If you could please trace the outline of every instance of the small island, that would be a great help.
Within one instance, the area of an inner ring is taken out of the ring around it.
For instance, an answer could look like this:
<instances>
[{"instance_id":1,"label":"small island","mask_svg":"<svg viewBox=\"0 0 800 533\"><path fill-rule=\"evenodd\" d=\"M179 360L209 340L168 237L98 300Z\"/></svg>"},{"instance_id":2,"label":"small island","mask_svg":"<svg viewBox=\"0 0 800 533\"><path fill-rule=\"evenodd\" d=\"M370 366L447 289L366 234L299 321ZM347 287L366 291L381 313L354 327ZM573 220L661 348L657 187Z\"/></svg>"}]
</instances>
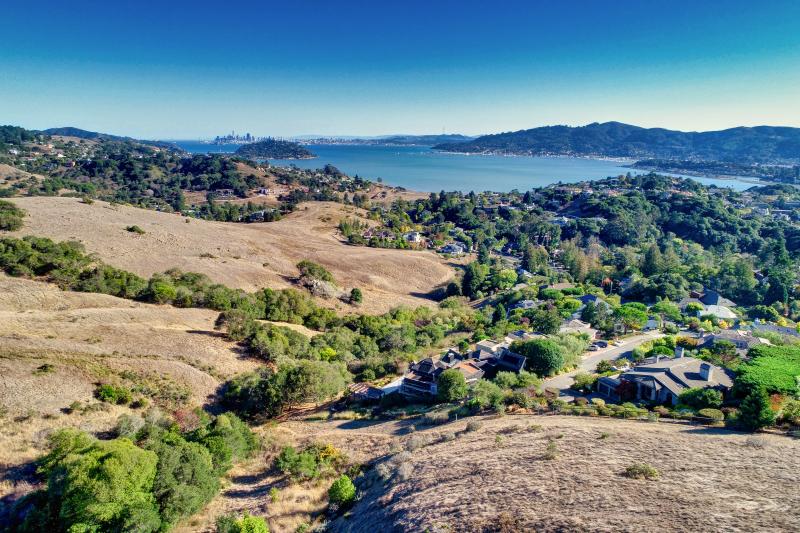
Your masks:
<instances>
[{"instance_id":1,"label":"small island","mask_svg":"<svg viewBox=\"0 0 800 533\"><path fill-rule=\"evenodd\" d=\"M305 148L298 143L270 138L256 142L242 145L235 151L236 155L249 158L270 159L310 159L317 156Z\"/></svg>"}]
</instances>

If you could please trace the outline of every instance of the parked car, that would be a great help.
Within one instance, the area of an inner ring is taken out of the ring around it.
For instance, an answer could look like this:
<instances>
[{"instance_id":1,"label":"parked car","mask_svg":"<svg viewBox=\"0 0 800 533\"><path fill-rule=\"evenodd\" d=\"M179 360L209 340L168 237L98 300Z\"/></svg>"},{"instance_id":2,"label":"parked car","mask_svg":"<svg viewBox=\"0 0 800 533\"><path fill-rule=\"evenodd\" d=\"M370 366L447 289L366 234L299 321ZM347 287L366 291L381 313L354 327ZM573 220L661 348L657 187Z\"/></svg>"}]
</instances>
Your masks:
<instances>
[{"instance_id":1,"label":"parked car","mask_svg":"<svg viewBox=\"0 0 800 533\"><path fill-rule=\"evenodd\" d=\"M607 341L601 340L599 340L594 342L594 344L600 348L607 348L609 344Z\"/></svg>"},{"instance_id":2,"label":"parked car","mask_svg":"<svg viewBox=\"0 0 800 533\"><path fill-rule=\"evenodd\" d=\"M589 346L588 350L591 351L598 351L599 349L599 347L597 345L593 344Z\"/></svg>"}]
</instances>

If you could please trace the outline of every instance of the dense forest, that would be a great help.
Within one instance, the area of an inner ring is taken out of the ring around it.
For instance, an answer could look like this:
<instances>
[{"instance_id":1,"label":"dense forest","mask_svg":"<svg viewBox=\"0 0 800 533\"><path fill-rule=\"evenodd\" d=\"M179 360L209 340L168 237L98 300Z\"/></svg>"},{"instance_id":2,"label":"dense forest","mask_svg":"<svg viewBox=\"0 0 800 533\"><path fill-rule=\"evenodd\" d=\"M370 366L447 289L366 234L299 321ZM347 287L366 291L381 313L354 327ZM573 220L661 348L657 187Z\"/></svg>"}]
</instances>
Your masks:
<instances>
[{"instance_id":1,"label":"dense forest","mask_svg":"<svg viewBox=\"0 0 800 533\"><path fill-rule=\"evenodd\" d=\"M590 124L582 127L550 126L483 136L468 142L439 144L434 149L453 152L472 153L499 153L537 155L547 154L644 158L689 159L728 161L744 163L769 162L800 162L800 129L787 127L739 127L720 131L700 132L683 132L657 128L648 129L616 122Z\"/></svg>"}]
</instances>

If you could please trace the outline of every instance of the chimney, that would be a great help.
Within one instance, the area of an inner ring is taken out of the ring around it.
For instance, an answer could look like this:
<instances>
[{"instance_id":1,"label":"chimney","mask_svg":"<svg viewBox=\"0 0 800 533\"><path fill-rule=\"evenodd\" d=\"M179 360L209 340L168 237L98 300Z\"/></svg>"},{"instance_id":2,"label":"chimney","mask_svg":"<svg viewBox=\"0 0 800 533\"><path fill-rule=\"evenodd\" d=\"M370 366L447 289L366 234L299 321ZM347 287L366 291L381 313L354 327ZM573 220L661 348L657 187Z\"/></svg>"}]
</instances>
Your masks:
<instances>
[{"instance_id":1,"label":"chimney","mask_svg":"<svg viewBox=\"0 0 800 533\"><path fill-rule=\"evenodd\" d=\"M699 372L701 376L705 381L710 382L712 379L713 373L713 369L711 364L705 362L701 363Z\"/></svg>"}]
</instances>

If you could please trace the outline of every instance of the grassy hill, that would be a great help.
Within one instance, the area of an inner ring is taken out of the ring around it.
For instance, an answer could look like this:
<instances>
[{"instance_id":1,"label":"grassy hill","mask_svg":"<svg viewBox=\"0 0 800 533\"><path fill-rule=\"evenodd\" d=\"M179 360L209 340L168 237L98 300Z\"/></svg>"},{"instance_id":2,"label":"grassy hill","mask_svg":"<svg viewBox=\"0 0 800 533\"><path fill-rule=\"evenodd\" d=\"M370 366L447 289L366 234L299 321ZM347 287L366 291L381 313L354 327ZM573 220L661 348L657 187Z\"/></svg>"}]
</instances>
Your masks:
<instances>
[{"instance_id":1,"label":"grassy hill","mask_svg":"<svg viewBox=\"0 0 800 533\"><path fill-rule=\"evenodd\" d=\"M248 225L188 219L172 214L100 202L85 204L74 198L52 197L30 197L10 200L27 211L25 226L15 236L30 235L48 237L58 241L77 240L106 263L145 276L173 268L206 274L215 282L252 292L263 287L284 288L292 286L292 279L298 275L296 264L305 258L327 267L342 288L359 287L365 295L360 312L381 313L399 305L419 306L433 304L424 295L452 278L455 271L434 253L425 251L416 252L348 246L339 239L336 228L340 219L356 215L356 208L333 203L308 202L280 221L268 224ZM142 235L125 229L134 226L142 228ZM353 309L328 300L329 305L339 305L349 313Z\"/></svg>"}]
</instances>

